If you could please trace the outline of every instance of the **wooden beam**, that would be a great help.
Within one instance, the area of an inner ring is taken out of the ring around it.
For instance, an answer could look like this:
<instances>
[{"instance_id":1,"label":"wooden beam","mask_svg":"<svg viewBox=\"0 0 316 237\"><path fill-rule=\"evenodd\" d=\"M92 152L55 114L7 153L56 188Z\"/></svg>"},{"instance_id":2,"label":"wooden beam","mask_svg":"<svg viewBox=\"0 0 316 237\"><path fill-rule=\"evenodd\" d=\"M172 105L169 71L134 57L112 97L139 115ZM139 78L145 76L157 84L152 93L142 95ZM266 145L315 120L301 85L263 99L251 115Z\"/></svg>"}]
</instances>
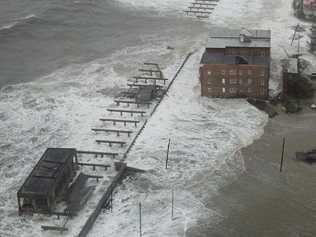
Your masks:
<instances>
[{"instance_id":1,"label":"wooden beam","mask_svg":"<svg viewBox=\"0 0 316 237\"><path fill-rule=\"evenodd\" d=\"M98 164L92 163L88 163L78 162L77 164L80 166L90 166L94 168L95 170L95 167L101 167L106 169L110 167L110 165Z\"/></svg>"},{"instance_id":2,"label":"wooden beam","mask_svg":"<svg viewBox=\"0 0 316 237\"><path fill-rule=\"evenodd\" d=\"M106 119L102 118L99 120L104 122L108 121L113 122L113 125L116 125L117 122L123 123L125 127L127 124L128 123L134 123L135 125L135 127L137 127L137 123L141 122L137 120L131 120L115 119Z\"/></svg>"},{"instance_id":3,"label":"wooden beam","mask_svg":"<svg viewBox=\"0 0 316 237\"><path fill-rule=\"evenodd\" d=\"M117 154L119 153L107 152L91 151L87 151L79 150L78 149L77 154L90 154L98 156L99 154L102 158L104 155L108 155L113 157L114 158L119 155Z\"/></svg>"},{"instance_id":4,"label":"wooden beam","mask_svg":"<svg viewBox=\"0 0 316 237\"><path fill-rule=\"evenodd\" d=\"M190 4L195 5L199 5L202 6L200 5L209 6L217 6L217 3L211 3L197 2L193 2Z\"/></svg>"},{"instance_id":5,"label":"wooden beam","mask_svg":"<svg viewBox=\"0 0 316 237\"><path fill-rule=\"evenodd\" d=\"M118 107L121 103L128 104L136 104L138 108L139 105L147 105L149 108L151 103L149 102L140 102L129 100L114 100L116 103Z\"/></svg>"},{"instance_id":6,"label":"wooden beam","mask_svg":"<svg viewBox=\"0 0 316 237\"><path fill-rule=\"evenodd\" d=\"M214 8L205 7L201 7L191 6L187 8L192 9L197 9L210 10L214 10Z\"/></svg>"},{"instance_id":7,"label":"wooden beam","mask_svg":"<svg viewBox=\"0 0 316 237\"><path fill-rule=\"evenodd\" d=\"M144 72L150 72L157 73L161 73L161 71L160 70L148 69L139 69L139 71Z\"/></svg>"},{"instance_id":8,"label":"wooden beam","mask_svg":"<svg viewBox=\"0 0 316 237\"><path fill-rule=\"evenodd\" d=\"M97 128L93 128L90 130L97 132L110 132L117 133L117 137L118 135L119 137L120 133L124 133L128 134L128 138L132 132L133 134L133 131L131 130L127 130L111 129L107 129Z\"/></svg>"},{"instance_id":9,"label":"wooden beam","mask_svg":"<svg viewBox=\"0 0 316 237\"><path fill-rule=\"evenodd\" d=\"M93 178L96 179L97 183L98 182L100 181L98 180L103 178L103 176L93 175L85 175L89 178Z\"/></svg>"},{"instance_id":10,"label":"wooden beam","mask_svg":"<svg viewBox=\"0 0 316 237\"><path fill-rule=\"evenodd\" d=\"M145 87L149 85L155 86L153 85L155 84L148 84L134 83L128 83L127 85L130 87L134 87L132 86L139 87ZM157 89L164 87L161 85L155 85Z\"/></svg>"},{"instance_id":11,"label":"wooden beam","mask_svg":"<svg viewBox=\"0 0 316 237\"><path fill-rule=\"evenodd\" d=\"M155 66L159 68L159 64L156 63L146 62L145 61L144 65L150 65Z\"/></svg>"},{"instance_id":12,"label":"wooden beam","mask_svg":"<svg viewBox=\"0 0 316 237\"><path fill-rule=\"evenodd\" d=\"M200 18L209 18L209 16L204 16L198 15L195 17Z\"/></svg>"},{"instance_id":13,"label":"wooden beam","mask_svg":"<svg viewBox=\"0 0 316 237\"><path fill-rule=\"evenodd\" d=\"M192 6L196 5L200 5L201 7L201 5L208 6L217 6L217 4L215 3L208 3L198 2L194 2L190 4L194 5Z\"/></svg>"},{"instance_id":14,"label":"wooden beam","mask_svg":"<svg viewBox=\"0 0 316 237\"><path fill-rule=\"evenodd\" d=\"M157 80L166 81L169 79L164 78L152 77L138 76L136 76L132 77L138 80Z\"/></svg>"},{"instance_id":15,"label":"wooden beam","mask_svg":"<svg viewBox=\"0 0 316 237\"><path fill-rule=\"evenodd\" d=\"M127 143L123 141L119 141L107 140L96 140L97 143L105 143L109 144L110 148L112 145L113 144L117 144L121 145L122 148L123 146Z\"/></svg>"},{"instance_id":16,"label":"wooden beam","mask_svg":"<svg viewBox=\"0 0 316 237\"><path fill-rule=\"evenodd\" d=\"M42 225L41 227L44 231L51 230L55 231L59 231L63 232L64 231L68 231L68 228L64 227L54 226L50 226Z\"/></svg>"},{"instance_id":17,"label":"wooden beam","mask_svg":"<svg viewBox=\"0 0 316 237\"><path fill-rule=\"evenodd\" d=\"M131 115L132 117L134 113L137 114L141 114L141 116L145 116L143 115L147 112L146 111L136 110L130 110L122 109L108 108L107 111L114 112L119 112L121 115L122 117L123 113L130 113Z\"/></svg>"},{"instance_id":18,"label":"wooden beam","mask_svg":"<svg viewBox=\"0 0 316 237\"><path fill-rule=\"evenodd\" d=\"M210 14L213 12L207 11L200 11L188 10L184 10L184 12L188 13L186 14L190 13L194 13L205 14Z\"/></svg>"}]
</instances>

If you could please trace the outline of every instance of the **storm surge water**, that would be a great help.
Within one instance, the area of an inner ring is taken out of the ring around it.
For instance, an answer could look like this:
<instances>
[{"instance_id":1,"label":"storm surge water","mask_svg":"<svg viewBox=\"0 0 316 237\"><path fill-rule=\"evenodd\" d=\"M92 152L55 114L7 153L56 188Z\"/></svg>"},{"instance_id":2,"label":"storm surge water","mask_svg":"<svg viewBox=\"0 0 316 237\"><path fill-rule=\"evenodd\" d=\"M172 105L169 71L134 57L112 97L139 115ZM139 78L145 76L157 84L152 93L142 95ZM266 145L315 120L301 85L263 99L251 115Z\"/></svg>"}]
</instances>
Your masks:
<instances>
[{"instance_id":1,"label":"storm surge water","mask_svg":"<svg viewBox=\"0 0 316 237\"><path fill-rule=\"evenodd\" d=\"M90 237L109 236L117 237L137 236L137 203L142 201L144 210L144 231L147 236L189 236L190 228L195 224L219 220L221 215L207 207L205 200L222 186L230 182L245 169L238 149L247 145L262 134L267 116L249 105L243 100L224 101L201 98L199 93L198 66L207 34L207 27L202 23L189 18L181 18L178 13L163 13L166 9L186 7L186 2L170 1L170 8L165 0L160 8L158 1L146 8L139 8L139 1L102 1L94 0L63 1L59 0L43 1L27 0L23 2L11 0L11 5L1 6L0 31L0 175L2 182L0 189L0 236L43 236L39 225L41 217L18 217L17 212L16 192L41 155L47 147L70 147L100 150L90 129L98 125L98 119L106 115L105 108L113 102L113 98L126 84L128 79L137 73L136 69L145 61L153 61L160 64L166 78L171 79L188 52L195 51L155 114L151 119L126 160L129 165L149 171L133 179L127 179L119 189L115 196L113 213L101 215L91 233ZM168 138L172 139L169 170L164 169L165 150ZM171 189L175 189L175 219L170 221L170 201ZM45 236L55 236L46 232Z\"/></svg>"}]
</instances>

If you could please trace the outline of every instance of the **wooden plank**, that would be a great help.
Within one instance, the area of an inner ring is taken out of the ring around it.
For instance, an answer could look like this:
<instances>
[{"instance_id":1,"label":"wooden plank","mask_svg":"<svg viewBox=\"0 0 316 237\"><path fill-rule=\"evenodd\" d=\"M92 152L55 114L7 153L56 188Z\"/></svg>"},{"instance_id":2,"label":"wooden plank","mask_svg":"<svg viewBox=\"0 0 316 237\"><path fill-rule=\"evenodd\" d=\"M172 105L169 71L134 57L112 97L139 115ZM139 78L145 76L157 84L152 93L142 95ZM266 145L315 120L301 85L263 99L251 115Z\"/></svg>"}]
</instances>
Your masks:
<instances>
[{"instance_id":1,"label":"wooden plank","mask_svg":"<svg viewBox=\"0 0 316 237\"><path fill-rule=\"evenodd\" d=\"M219 4L215 3L207 3L199 2L190 3L194 6L196 5L203 6L216 6Z\"/></svg>"},{"instance_id":2,"label":"wooden plank","mask_svg":"<svg viewBox=\"0 0 316 237\"><path fill-rule=\"evenodd\" d=\"M133 131L132 130L128 130L112 129L104 129L98 128L94 128L90 130L93 130L91 131L100 132L110 132L117 133L117 135L118 137L120 133L124 133L128 134L129 137L132 132L133 134Z\"/></svg>"},{"instance_id":3,"label":"wooden plank","mask_svg":"<svg viewBox=\"0 0 316 237\"><path fill-rule=\"evenodd\" d=\"M141 116L145 116L143 115L147 112L146 111L138 110L132 110L122 109L108 108L107 111L114 112L119 112L121 115L122 117L123 113L130 113L132 117L133 114L141 114Z\"/></svg>"},{"instance_id":4,"label":"wooden plank","mask_svg":"<svg viewBox=\"0 0 316 237\"><path fill-rule=\"evenodd\" d=\"M103 176L95 175L85 175L89 178L92 178L99 179L103 178Z\"/></svg>"},{"instance_id":5,"label":"wooden plank","mask_svg":"<svg viewBox=\"0 0 316 237\"><path fill-rule=\"evenodd\" d=\"M135 120L121 119L115 119L101 118L100 121L110 121L119 122L134 123L138 123L141 121Z\"/></svg>"},{"instance_id":6,"label":"wooden plank","mask_svg":"<svg viewBox=\"0 0 316 237\"><path fill-rule=\"evenodd\" d=\"M128 123L134 123L135 127L137 127L137 124L141 121L136 120L132 120L116 119L109 119L101 118L100 121L107 122L107 121L112 122L113 122L113 125L116 125L116 123L123 123L125 127L127 124Z\"/></svg>"},{"instance_id":7,"label":"wooden plank","mask_svg":"<svg viewBox=\"0 0 316 237\"><path fill-rule=\"evenodd\" d=\"M80 166L84 166L99 167L106 168L106 169L110 167L110 165L98 164L93 163L89 163L77 162L79 163L75 163L78 164Z\"/></svg>"},{"instance_id":8,"label":"wooden plank","mask_svg":"<svg viewBox=\"0 0 316 237\"><path fill-rule=\"evenodd\" d=\"M214 8L204 7L188 6L190 7L187 8L192 9L197 9L210 10L214 10Z\"/></svg>"},{"instance_id":9,"label":"wooden plank","mask_svg":"<svg viewBox=\"0 0 316 237\"><path fill-rule=\"evenodd\" d=\"M184 12L189 13L193 13L206 14L210 14L213 12L207 11L200 11L188 10L184 10Z\"/></svg>"},{"instance_id":10,"label":"wooden plank","mask_svg":"<svg viewBox=\"0 0 316 237\"><path fill-rule=\"evenodd\" d=\"M91 151L87 151L79 150L78 149L77 154L90 154L98 156L99 154L102 158L105 155L113 156L114 159L118 154L119 153L107 152Z\"/></svg>"},{"instance_id":11,"label":"wooden plank","mask_svg":"<svg viewBox=\"0 0 316 237\"><path fill-rule=\"evenodd\" d=\"M156 63L146 62L145 61L144 65L150 65L154 66L159 67L159 64Z\"/></svg>"},{"instance_id":12,"label":"wooden plank","mask_svg":"<svg viewBox=\"0 0 316 237\"><path fill-rule=\"evenodd\" d=\"M190 4L194 5L198 5L213 6L217 6L218 4L217 3L213 3L199 2L193 2Z\"/></svg>"},{"instance_id":13,"label":"wooden plank","mask_svg":"<svg viewBox=\"0 0 316 237\"><path fill-rule=\"evenodd\" d=\"M150 72L157 73L161 73L161 71L160 70L148 69L139 69L139 71L144 72Z\"/></svg>"},{"instance_id":14,"label":"wooden plank","mask_svg":"<svg viewBox=\"0 0 316 237\"><path fill-rule=\"evenodd\" d=\"M41 227L44 231L51 230L64 232L62 231L68 231L68 228L64 227L54 226L50 226L42 225Z\"/></svg>"},{"instance_id":15,"label":"wooden plank","mask_svg":"<svg viewBox=\"0 0 316 237\"><path fill-rule=\"evenodd\" d=\"M155 84L149 84L135 83L128 83L127 85L131 87L133 86L138 87L145 87L149 85L155 86L153 85ZM161 85L155 85L157 89L164 87Z\"/></svg>"},{"instance_id":16,"label":"wooden plank","mask_svg":"<svg viewBox=\"0 0 316 237\"><path fill-rule=\"evenodd\" d=\"M195 17L199 18L209 18L209 16L203 16L202 16L199 15Z\"/></svg>"},{"instance_id":17,"label":"wooden plank","mask_svg":"<svg viewBox=\"0 0 316 237\"><path fill-rule=\"evenodd\" d=\"M132 100L114 100L118 106L122 103L125 104L136 104L137 106L142 105L148 105L146 106L150 107L151 102L139 102Z\"/></svg>"},{"instance_id":18,"label":"wooden plank","mask_svg":"<svg viewBox=\"0 0 316 237\"><path fill-rule=\"evenodd\" d=\"M132 77L138 80L153 80L158 81L156 80L160 81L158 80L162 81L166 81L169 79L157 77L152 77L138 76L137 76Z\"/></svg>"},{"instance_id":19,"label":"wooden plank","mask_svg":"<svg viewBox=\"0 0 316 237\"><path fill-rule=\"evenodd\" d=\"M105 143L109 144L110 148L112 145L113 144L117 144L121 145L122 148L126 143L127 142L121 141L107 140L96 140L97 143Z\"/></svg>"}]
</instances>

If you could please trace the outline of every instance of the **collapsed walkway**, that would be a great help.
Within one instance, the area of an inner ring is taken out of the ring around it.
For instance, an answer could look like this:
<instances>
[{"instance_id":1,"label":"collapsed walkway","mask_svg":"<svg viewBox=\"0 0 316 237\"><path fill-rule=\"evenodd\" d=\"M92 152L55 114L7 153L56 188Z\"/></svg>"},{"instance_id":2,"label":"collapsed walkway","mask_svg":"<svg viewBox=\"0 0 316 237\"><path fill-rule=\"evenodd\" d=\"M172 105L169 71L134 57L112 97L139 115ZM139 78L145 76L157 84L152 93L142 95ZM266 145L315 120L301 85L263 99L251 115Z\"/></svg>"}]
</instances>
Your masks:
<instances>
[{"instance_id":1,"label":"collapsed walkway","mask_svg":"<svg viewBox=\"0 0 316 237\"><path fill-rule=\"evenodd\" d=\"M194 0L188 8L187 10L184 10L187 16L194 16L199 19L208 19L217 5L219 1L220 0Z\"/></svg>"}]
</instances>

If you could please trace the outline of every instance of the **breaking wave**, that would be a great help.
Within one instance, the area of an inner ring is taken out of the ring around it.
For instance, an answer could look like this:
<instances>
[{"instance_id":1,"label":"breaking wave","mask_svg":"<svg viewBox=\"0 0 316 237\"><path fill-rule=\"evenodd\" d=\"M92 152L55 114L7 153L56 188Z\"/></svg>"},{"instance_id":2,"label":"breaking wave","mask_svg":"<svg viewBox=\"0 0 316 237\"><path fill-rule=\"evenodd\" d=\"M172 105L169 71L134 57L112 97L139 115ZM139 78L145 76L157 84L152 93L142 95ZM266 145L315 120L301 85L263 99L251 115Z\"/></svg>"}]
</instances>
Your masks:
<instances>
[{"instance_id":1,"label":"breaking wave","mask_svg":"<svg viewBox=\"0 0 316 237\"><path fill-rule=\"evenodd\" d=\"M33 14L29 14L31 15L28 15L24 17L19 18L10 23L6 24L2 26L0 26L0 31L5 30L9 30L13 28L18 25L22 24L29 21L29 20L37 18L37 16Z\"/></svg>"}]
</instances>

